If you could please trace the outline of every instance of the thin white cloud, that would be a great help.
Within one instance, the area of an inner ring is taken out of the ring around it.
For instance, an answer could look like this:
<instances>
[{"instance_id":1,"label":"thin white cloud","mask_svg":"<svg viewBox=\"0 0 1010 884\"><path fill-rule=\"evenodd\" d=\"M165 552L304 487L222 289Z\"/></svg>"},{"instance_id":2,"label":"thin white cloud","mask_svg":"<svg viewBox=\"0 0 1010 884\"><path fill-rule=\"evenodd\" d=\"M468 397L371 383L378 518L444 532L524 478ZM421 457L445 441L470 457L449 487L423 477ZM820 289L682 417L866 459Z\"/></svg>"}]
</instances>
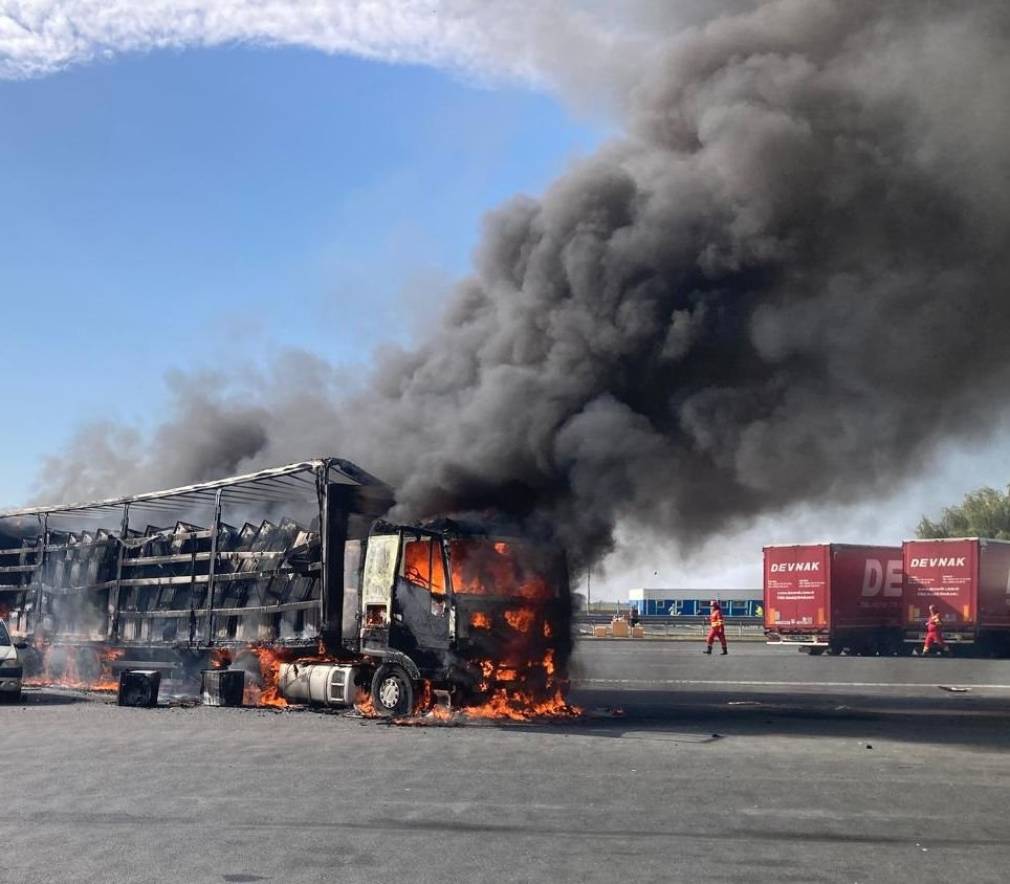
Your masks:
<instances>
[{"instance_id":1,"label":"thin white cloud","mask_svg":"<svg viewBox=\"0 0 1010 884\"><path fill-rule=\"evenodd\" d=\"M0 78L15 79L46 75L76 64L129 52L245 44L302 47L387 61L438 66L480 77L505 78L556 88L614 81L616 70L631 64L638 55L630 47L649 42L654 18L638 0L626 7L640 13L615 18L613 11L590 0L569 3L558 0L277 0L0 0Z\"/></svg>"}]
</instances>

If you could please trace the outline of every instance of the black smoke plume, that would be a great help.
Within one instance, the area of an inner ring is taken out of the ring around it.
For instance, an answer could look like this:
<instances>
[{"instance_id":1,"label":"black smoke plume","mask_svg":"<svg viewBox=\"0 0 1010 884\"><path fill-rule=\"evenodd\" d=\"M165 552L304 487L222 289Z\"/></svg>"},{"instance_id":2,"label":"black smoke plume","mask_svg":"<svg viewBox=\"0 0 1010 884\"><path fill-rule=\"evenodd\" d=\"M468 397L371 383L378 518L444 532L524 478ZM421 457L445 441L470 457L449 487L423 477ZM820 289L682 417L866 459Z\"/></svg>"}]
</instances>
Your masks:
<instances>
[{"instance_id":1,"label":"black smoke plume","mask_svg":"<svg viewBox=\"0 0 1010 884\"><path fill-rule=\"evenodd\" d=\"M595 558L608 549L617 520L628 519L687 541L756 514L807 500L849 501L894 483L918 467L941 440L986 429L1010 399L1010 7L1004 0L955 4L914 0L780 0L727 4L713 20L657 38L656 61L624 96L626 135L568 173L540 199L517 198L490 215L472 277L460 283L439 330L420 348L383 357L367 387L349 398L339 392L331 369L309 355L289 355L257 401L208 395L204 382L179 382L180 411L149 440L134 440L125 456L107 436L81 437L45 472L45 496L87 496L188 481L325 452L348 457L397 486L400 513L413 516L494 506L514 516L548 516L577 553Z\"/></svg>"}]
</instances>

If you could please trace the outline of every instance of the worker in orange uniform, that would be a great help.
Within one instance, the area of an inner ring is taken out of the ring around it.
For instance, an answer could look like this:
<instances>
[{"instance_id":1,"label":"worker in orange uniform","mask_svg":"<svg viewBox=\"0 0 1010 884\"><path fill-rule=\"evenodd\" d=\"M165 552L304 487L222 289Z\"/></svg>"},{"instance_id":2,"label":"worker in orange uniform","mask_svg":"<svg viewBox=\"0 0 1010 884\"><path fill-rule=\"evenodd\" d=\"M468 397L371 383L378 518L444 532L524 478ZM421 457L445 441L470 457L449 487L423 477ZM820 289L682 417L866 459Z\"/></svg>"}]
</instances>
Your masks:
<instances>
[{"instance_id":1,"label":"worker in orange uniform","mask_svg":"<svg viewBox=\"0 0 1010 884\"><path fill-rule=\"evenodd\" d=\"M710 602L711 609L710 616L710 627L706 642L707 646L704 653L711 654L713 644L716 639L720 640L723 656L728 653L723 619L720 605L715 599Z\"/></svg>"},{"instance_id":2,"label":"worker in orange uniform","mask_svg":"<svg viewBox=\"0 0 1010 884\"><path fill-rule=\"evenodd\" d=\"M927 656L933 646L937 646L940 652L947 652L947 646L942 633L942 617L937 610L936 605L929 605L929 616L926 623L926 633L925 642L922 651L922 656Z\"/></svg>"}]
</instances>

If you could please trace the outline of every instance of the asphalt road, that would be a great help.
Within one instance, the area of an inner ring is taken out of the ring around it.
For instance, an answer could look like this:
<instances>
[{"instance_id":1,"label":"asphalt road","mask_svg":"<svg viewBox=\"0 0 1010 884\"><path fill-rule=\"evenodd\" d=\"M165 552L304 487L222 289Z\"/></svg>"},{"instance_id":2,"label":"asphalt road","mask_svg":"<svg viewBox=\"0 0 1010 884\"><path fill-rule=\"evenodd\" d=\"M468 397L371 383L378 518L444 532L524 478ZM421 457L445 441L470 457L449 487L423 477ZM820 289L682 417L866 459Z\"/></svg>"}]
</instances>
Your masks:
<instances>
[{"instance_id":1,"label":"asphalt road","mask_svg":"<svg viewBox=\"0 0 1010 884\"><path fill-rule=\"evenodd\" d=\"M0 881L64 882L547 881L1005 882L1010 859L1010 661L809 657L740 643L725 657L703 657L694 643L580 642L573 699L588 709L583 721L560 724L401 727L344 715L201 708L125 709L68 693L31 691L21 707L0 707L0 740L7 749L3 781L9 796L0 815Z\"/></svg>"}]
</instances>

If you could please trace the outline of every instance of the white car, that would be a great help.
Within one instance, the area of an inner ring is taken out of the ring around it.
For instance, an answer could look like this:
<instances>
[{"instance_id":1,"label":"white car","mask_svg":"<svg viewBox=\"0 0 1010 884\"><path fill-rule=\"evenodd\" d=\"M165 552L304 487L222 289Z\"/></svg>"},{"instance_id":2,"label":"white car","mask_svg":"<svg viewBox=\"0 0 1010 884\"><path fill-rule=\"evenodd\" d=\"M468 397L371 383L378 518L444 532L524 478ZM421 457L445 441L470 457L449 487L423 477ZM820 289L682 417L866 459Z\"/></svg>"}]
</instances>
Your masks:
<instances>
[{"instance_id":1,"label":"white car","mask_svg":"<svg viewBox=\"0 0 1010 884\"><path fill-rule=\"evenodd\" d=\"M12 641L4 621L0 619L0 702L17 702L21 699L23 669L17 650Z\"/></svg>"}]
</instances>

